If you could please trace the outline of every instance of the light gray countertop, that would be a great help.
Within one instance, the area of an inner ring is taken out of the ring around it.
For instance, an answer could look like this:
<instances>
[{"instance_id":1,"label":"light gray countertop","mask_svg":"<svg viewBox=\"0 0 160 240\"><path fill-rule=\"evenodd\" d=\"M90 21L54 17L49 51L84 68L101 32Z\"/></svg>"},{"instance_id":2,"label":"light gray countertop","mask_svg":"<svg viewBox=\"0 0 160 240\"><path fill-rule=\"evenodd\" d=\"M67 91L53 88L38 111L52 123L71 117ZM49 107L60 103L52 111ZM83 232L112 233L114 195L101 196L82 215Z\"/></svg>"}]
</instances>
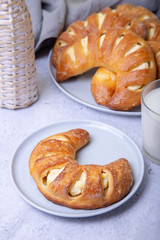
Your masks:
<instances>
[{"instance_id":1,"label":"light gray countertop","mask_svg":"<svg viewBox=\"0 0 160 240\"><path fill-rule=\"evenodd\" d=\"M113 240L144 240L155 240L159 239L160 233L160 166L156 165L150 161L144 156L145 170L143 182L138 190L130 200L118 208L105 214L94 217L77 219L65 218L54 216L40 211L30 205L21 198L13 186L10 174L10 164L15 150L24 139L35 131L48 125L63 121L75 120L92 120L108 124L119 129L128 135L138 146L142 152L141 139L141 117L131 117L115 115L102 112L91 109L80 104L71 99L59 90L53 83L48 70L48 50L43 50L37 55L36 60L37 74L39 93L39 100L30 107L18 110L0 109L0 160L1 164L0 169L0 174L1 178L0 183L0 240L32 240L37 239L42 240L96 240L108 239Z\"/></svg>"}]
</instances>

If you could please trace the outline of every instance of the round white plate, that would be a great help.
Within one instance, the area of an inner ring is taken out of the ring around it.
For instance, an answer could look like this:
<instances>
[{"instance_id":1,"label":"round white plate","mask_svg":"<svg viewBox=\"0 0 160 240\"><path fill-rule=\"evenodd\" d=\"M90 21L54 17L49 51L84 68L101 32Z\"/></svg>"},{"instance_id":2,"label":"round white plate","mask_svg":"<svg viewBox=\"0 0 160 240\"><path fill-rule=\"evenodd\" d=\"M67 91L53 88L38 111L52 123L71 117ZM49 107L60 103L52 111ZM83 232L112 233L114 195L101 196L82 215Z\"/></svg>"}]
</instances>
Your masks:
<instances>
[{"instance_id":1,"label":"round white plate","mask_svg":"<svg viewBox=\"0 0 160 240\"><path fill-rule=\"evenodd\" d=\"M24 140L18 148L15 153L11 165L11 174L13 182L21 197L33 206L45 212L55 215L59 216L76 218L93 216L105 213L110 211L118 207L130 199L137 190L140 185L143 178L144 170L144 162L141 153L139 149L136 145L129 137L119 130L108 125L96 122L88 121L69 121L54 124L41 129L35 132ZM40 192L37 188L36 184L30 175L29 170L28 161L31 153L33 149L39 141L51 135L69 130L77 128L81 128L87 130L90 134L90 142L83 149L78 152L76 157L80 165L87 164L96 164L103 165L123 157L124 158L128 159L129 162L133 171L134 183L130 193L124 198L120 201L107 207L94 210L77 210L55 204L47 200Z\"/></svg>"},{"instance_id":2,"label":"round white plate","mask_svg":"<svg viewBox=\"0 0 160 240\"><path fill-rule=\"evenodd\" d=\"M97 104L94 99L91 92L90 87L91 78L92 78L96 70L97 69L93 69L81 75L74 77L63 82L59 83L56 80L56 70L52 64L52 49L49 54L49 71L52 79L56 86L65 94L74 100L84 105L94 109L108 113L120 115L133 116L140 116L141 114L141 107L137 107L129 111L118 111L112 110L104 106L100 105Z\"/></svg>"}]
</instances>

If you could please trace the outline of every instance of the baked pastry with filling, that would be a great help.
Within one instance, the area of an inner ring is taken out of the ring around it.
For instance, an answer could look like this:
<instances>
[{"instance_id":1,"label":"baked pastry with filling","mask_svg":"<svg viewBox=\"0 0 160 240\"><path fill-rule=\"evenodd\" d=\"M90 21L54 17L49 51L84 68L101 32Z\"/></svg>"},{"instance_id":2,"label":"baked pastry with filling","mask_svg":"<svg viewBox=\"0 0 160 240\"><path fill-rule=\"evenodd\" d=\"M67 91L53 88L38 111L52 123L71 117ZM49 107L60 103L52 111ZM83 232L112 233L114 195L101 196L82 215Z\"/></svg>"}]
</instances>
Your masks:
<instances>
[{"instance_id":1,"label":"baked pastry with filling","mask_svg":"<svg viewBox=\"0 0 160 240\"><path fill-rule=\"evenodd\" d=\"M39 142L33 151L30 157L29 162L30 174L34 179L40 191L46 198L54 203L77 209L94 209L108 206L124 198L131 190L133 183L133 177L131 168L129 163L126 159L122 158L109 164L103 166L94 164L88 165L79 165L75 159L75 155L78 150L88 143L90 137L88 132L83 129L74 129L51 136Z\"/></svg>"}]
</instances>

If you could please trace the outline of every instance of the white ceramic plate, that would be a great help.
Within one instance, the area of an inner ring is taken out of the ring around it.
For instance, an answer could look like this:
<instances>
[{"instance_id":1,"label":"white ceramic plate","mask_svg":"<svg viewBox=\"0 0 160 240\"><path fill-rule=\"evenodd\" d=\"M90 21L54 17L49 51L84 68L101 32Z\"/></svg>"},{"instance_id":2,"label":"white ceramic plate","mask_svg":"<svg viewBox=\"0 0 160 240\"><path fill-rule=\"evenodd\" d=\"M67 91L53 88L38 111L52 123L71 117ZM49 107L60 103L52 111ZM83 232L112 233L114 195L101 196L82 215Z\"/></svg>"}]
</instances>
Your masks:
<instances>
[{"instance_id":1,"label":"white ceramic plate","mask_svg":"<svg viewBox=\"0 0 160 240\"><path fill-rule=\"evenodd\" d=\"M144 170L144 164L143 159L141 153L139 149L133 141L126 135L122 132L108 125L96 122L88 121L68 121L54 124L41 129L35 132L24 140L18 148L15 153L11 163L11 174L14 185L23 199L36 208L43 211L57 216L77 218L94 216L108 212L120 206L132 197L137 190L140 185L143 178ZM98 164L103 165L118 159L122 157L127 158L129 162L133 171L134 179L134 184L132 188L130 193L124 198L120 201L112 205L107 207L94 210L76 210L55 204L47 200L40 192L37 188L36 184L30 175L29 170L28 161L31 153L33 149L39 141L51 135L75 128L82 128L87 130L90 134L91 139L89 144L77 153L77 157L78 161L81 165L86 164Z\"/></svg>"},{"instance_id":2,"label":"white ceramic plate","mask_svg":"<svg viewBox=\"0 0 160 240\"><path fill-rule=\"evenodd\" d=\"M91 78L92 78L96 70L97 69L93 69L81 75L74 77L73 78L63 82L59 83L56 81L56 70L52 64L52 51L50 51L49 56L49 71L52 79L56 86L65 94L74 100L84 105L94 109L97 110L112 114L122 115L131 116L140 116L141 114L141 107L137 107L129 111L118 111L112 110L106 107L97 104L94 99L91 92L90 87Z\"/></svg>"}]
</instances>

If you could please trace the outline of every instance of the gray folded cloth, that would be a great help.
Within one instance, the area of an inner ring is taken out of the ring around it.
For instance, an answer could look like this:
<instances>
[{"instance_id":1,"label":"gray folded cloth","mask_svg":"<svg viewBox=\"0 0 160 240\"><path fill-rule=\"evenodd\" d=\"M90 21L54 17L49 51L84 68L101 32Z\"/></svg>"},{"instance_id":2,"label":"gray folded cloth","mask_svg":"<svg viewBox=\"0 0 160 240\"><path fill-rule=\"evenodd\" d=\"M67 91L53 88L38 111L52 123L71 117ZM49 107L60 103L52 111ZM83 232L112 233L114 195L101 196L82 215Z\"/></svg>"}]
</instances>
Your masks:
<instances>
[{"instance_id":1,"label":"gray folded cloth","mask_svg":"<svg viewBox=\"0 0 160 240\"><path fill-rule=\"evenodd\" d=\"M33 0L26 0L26 4L28 5L31 15L33 31L33 33L35 40L35 51L38 51L41 47L53 45L55 40L61 32L65 30L71 23L77 20L86 20L87 16L102 9L107 6L117 6L118 4L131 3L136 6L141 5L147 8L156 14L160 19L160 1L155 0L149 1L151 0L127 0L129 1L123 0Z\"/></svg>"}]
</instances>

